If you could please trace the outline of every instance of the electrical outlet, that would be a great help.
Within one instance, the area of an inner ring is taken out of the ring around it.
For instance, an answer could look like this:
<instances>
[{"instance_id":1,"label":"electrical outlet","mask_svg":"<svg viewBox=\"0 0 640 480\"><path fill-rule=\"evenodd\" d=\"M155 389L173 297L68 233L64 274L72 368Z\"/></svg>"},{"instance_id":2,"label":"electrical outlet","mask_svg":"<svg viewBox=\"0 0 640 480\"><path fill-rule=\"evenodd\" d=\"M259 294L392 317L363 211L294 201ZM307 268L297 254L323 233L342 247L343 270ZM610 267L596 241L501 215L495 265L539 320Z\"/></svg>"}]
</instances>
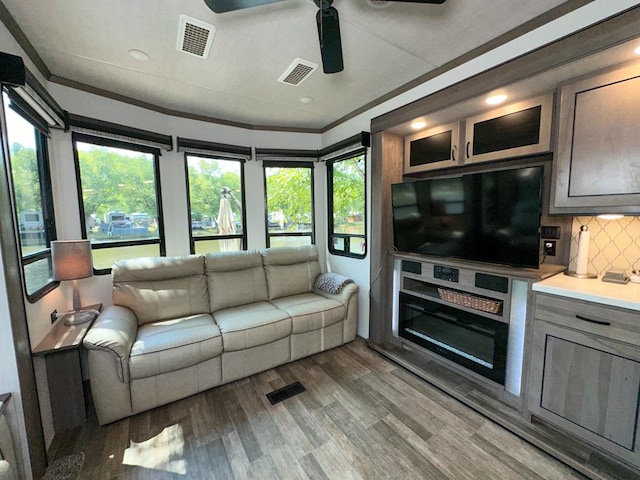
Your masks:
<instances>
[{"instance_id":1,"label":"electrical outlet","mask_svg":"<svg viewBox=\"0 0 640 480\"><path fill-rule=\"evenodd\" d=\"M556 241L554 240L545 240L544 243L544 250L545 256L551 256L551 257L556 255Z\"/></svg>"},{"instance_id":2,"label":"electrical outlet","mask_svg":"<svg viewBox=\"0 0 640 480\"><path fill-rule=\"evenodd\" d=\"M549 239L560 239L560 227L558 226L541 226L540 229L540 233L542 238Z\"/></svg>"},{"instance_id":3,"label":"electrical outlet","mask_svg":"<svg viewBox=\"0 0 640 480\"><path fill-rule=\"evenodd\" d=\"M56 321L57 317L57 309L56 309L52 311L50 315L50 319L52 324Z\"/></svg>"}]
</instances>

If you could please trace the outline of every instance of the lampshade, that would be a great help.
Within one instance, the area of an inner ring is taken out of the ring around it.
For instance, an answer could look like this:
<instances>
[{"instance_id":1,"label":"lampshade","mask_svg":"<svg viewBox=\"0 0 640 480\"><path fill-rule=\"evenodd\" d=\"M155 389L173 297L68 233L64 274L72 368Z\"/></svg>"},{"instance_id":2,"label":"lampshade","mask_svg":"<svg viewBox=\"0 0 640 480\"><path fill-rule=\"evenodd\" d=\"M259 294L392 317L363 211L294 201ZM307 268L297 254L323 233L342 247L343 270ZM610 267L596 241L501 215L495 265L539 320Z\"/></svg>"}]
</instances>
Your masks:
<instances>
[{"instance_id":1,"label":"lampshade","mask_svg":"<svg viewBox=\"0 0 640 480\"><path fill-rule=\"evenodd\" d=\"M90 240L71 240L69 241L55 241L51 242L52 263L54 280L73 280L85 278L92 276L93 268Z\"/></svg>"}]
</instances>

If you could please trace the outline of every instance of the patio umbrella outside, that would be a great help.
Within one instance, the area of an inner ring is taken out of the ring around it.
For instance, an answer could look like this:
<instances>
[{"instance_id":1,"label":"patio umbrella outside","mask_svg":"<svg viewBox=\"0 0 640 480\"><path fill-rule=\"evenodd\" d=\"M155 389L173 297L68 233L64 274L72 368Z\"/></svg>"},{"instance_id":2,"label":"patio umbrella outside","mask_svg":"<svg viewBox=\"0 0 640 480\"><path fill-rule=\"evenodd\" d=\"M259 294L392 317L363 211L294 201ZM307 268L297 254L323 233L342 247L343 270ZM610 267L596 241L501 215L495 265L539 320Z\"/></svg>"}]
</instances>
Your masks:
<instances>
[{"instance_id":1,"label":"patio umbrella outside","mask_svg":"<svg viewBox=\"0 0 640 480\"><path fill-rule=\"evenodd\" d=\"M216 220L218 227L218 233L221 235L231 235L236 233L233 214L229 200L223 196L220 202L218 215ZM238 251L238 239L224 239L220 241L220 247L221 251Z\"/></svg>"}]
</instances>

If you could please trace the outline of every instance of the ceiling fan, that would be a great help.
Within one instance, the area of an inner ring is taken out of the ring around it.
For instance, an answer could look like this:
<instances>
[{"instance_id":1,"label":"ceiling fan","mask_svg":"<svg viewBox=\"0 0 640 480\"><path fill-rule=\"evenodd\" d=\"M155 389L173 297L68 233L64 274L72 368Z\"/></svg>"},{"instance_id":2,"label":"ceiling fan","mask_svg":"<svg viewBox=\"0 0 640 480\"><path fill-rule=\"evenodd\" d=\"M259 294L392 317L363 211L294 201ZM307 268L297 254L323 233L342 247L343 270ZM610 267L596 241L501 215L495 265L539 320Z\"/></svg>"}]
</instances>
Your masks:
<instances>
[{"instance_id":1,"label":"ceiling fan","mask_svg":"<svg viewBox=\"0 0 640 480\"><path fill-rule=\"evenodd\" d=\"M316 19L317 26L324 73L327 74L340 72L344 68L339 24L338 11L332 6L333 0L314 0L318 8ZM216 13L223 13L278 2L284 0L204 0L207 6ZM443 4L447 0L386 0L390 2L399 2L433 4Z\"/></svg>"}]
</instances>

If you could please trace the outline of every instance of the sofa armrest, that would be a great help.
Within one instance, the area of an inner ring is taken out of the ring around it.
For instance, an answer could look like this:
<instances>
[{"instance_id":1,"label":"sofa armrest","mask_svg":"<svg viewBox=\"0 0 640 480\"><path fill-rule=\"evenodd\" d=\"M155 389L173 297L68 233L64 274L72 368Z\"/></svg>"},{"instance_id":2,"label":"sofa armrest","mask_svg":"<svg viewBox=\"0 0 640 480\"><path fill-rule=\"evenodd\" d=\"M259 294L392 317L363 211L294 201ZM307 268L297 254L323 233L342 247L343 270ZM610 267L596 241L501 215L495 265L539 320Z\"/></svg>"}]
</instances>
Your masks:
<instances>
[{"instance_id":1,"label":"sofa armrest","mask_svg":"<svg viewBox=\"0 0 640 480\"><path fill-rule=\"evenodd\" d=\"M359 288L357 284L352 282L347 284L343 286L339 293L330 293L326 291L316 287L315 286L313 292L324 297L336 300L346 306L348 305L350 298L358 292Z\"/></svg>"},{"instance_id":2,"label":"sofa armrest","mask_svg":"<svg viewBox=\"0 0 640 480\"><path fill-rule=\"evenodd\" d=\"M317 276L314 282L314 288L326 293L333 294L338 294L346 285L354 283L353 280L343 275L331 272L325 272L327 273L322 273Z\"/></svg>"},{"instance_id":3,"label":"sofa armrest","mask_svg":"<svg viewBox=\"0 0 640 480\"><path fill-rule=\"evenodd\" d=\"M116 361L118 377L125 383L129 383L129 358L132 346L136 338L138 327L138 322L134 312L126 307L113 305L106 308L99 316L88 332L84 339L83 344L88 350L100 350L108 352L115 357Z\"/></svg>"}]
</instances>

